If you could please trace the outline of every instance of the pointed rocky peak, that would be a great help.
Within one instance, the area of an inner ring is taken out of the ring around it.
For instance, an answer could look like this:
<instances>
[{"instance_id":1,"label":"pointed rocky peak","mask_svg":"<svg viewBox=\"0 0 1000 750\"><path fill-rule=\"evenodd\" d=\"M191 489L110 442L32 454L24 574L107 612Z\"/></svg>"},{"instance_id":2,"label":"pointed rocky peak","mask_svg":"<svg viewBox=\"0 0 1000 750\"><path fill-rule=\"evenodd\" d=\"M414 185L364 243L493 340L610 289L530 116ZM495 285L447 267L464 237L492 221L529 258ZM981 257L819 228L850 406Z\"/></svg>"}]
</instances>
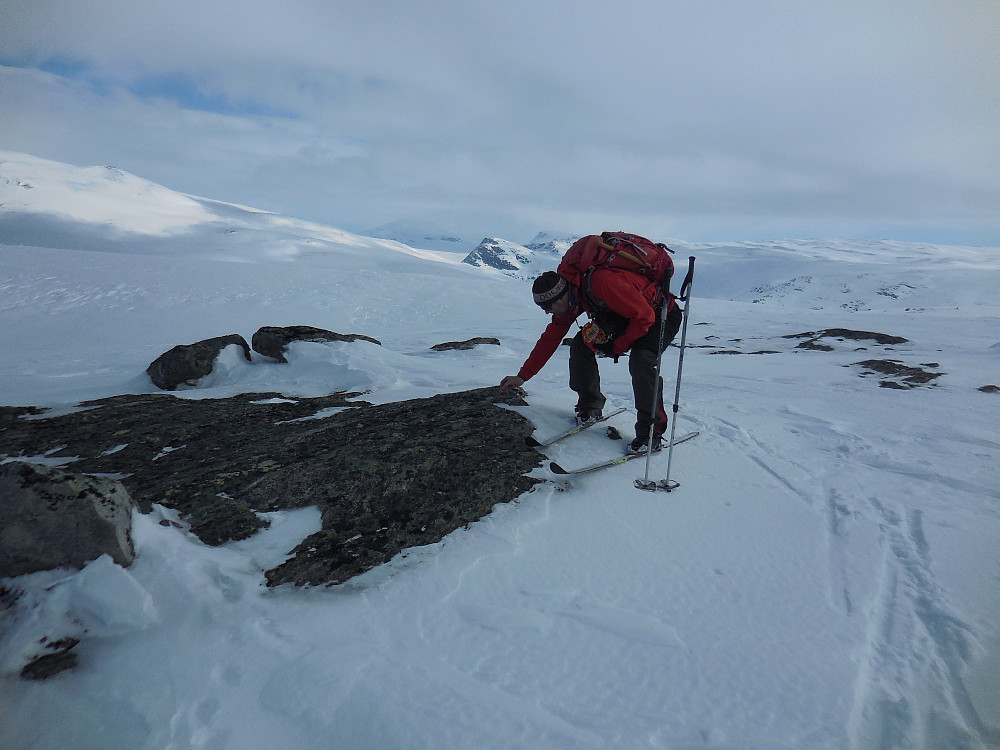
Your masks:
<instances>
[{"instance_id":1,"label":"pointed rocky peak","mask_svg":"<svg viewBox=\"0 0 1000 750\"><path fill-rule=\"evenodd\" d=\"M483 239L480 243L462 262L475 266L491 268L505 272L516 272L520 270L531 262L531 252L523 246L498 238L488 237Z\"/></svg>"}]
</instances>

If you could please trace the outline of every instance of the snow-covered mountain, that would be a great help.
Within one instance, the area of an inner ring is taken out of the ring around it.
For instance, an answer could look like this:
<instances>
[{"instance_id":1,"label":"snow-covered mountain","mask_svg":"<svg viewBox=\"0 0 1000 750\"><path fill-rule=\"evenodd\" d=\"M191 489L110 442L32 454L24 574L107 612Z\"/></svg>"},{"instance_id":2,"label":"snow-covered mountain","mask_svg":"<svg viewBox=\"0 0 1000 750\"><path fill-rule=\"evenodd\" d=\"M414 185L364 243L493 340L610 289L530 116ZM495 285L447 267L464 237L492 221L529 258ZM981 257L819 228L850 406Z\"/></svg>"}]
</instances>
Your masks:
<instances>
[{"instance_id":1,"label":"snow-covered mountain","mask_svg":"<svg viewBox=\"0 0 1000 750\"><path fill-rule=\"evenodd\" d=\"M0 747L63 748L531 748L816 748L995 748L1000 746L1000 483L1000 332L1000 249L889 242L793 240L767 243L672 243L679 268L697 256L676 424L699 435L672 453L673 493L641 493L632 483L646 471L638 461L567 481L540 466L536 488L476 523L332 589L265 589L262 574L320 526L316 509L267 514L272 527L254 538L216 548L203 546L163 507L133 519L137 561L124 570L103 557L80 572L56 571L0 581ZM372 336L383 343L293 343L286 364L224 356L199 386L164 398L206 398L273 391L291 399L350 388L376 404L495 384L519 368L547 321L526 295L528 282L395 243L168 191L108 169L82 170L3 153L0 161L0 403L70 409L81 400L123 393L156 393L144 367L172 345L273 325L309 325ZM563 349L526 386L528 406L519 408L545 438L569 426L574 403ZM26 682L17 673L33 650L82 632L78 667L44 682ZM621 443L592 430L547 448L547 457L569 467L621 454ZM601 360L602 385L610 407L627 407L612 423L627 438L634 429L628 363ZM530 251L514 273L544 259L554 267L561 251L497 244L500 253ZM502 345L433 353L433 343L496 335ZM668 400L674 396L679 360L674 348L663 359ZM650 460L650 477L664 477L667 455Z\"/></svg>"},{"instance_id":2,"label":"snow-covered mountain","mask_svg":"<svg viewBox=\"0 0 1000 750\"><path fill-rule=\"evenodd\" d=\"M548 232L539 232L532 240L525 245L526 248L534 253L541 254L554 255L560 258L578 238L579 240L579 235L574 235L556 234Z\"/></svg>"},{"instance_id":3,"label":"snow-covered mountain","mask_svg":"<svg viewBox=\"0 0 1000 750\"><path fill-rule=\"evenodd\" d=\"M0 243L110 252L191 255L237 261L266 258L284 259L329 253L364 255L385 250L448 263L458 263L454 254L407 246L397 241L362 236L312 222L285 217L252 208L179 193L113 167L77 167L24 154L0 151Z\"/></svg>"},{"instance_id":4,"label":"snow-covered mountain","mask_svg":"<svg viewBox=\"0 0 1000 750\"><path fill-rule=\"evenodd\" d=\"M483 239L475 249L462 261L473 266L496 269L506 272L519 271L522 266L530 262L530 256L524 247L503 239L487 237Z\"/></svg>"},{"instance_id":5,"label":"snow-covered mountain","mask_svg":"<svg viewBox=\"0 0 1000 750\"><path fill-rule=\"evenodd\" d=\"M480 268L491 269L511 277L523 280L533 279L542 272L555 269L562 255L573 241L551 238L542 232L526 247L504 239L487 237L461 262Z\"/></svg>"}]
</instances>

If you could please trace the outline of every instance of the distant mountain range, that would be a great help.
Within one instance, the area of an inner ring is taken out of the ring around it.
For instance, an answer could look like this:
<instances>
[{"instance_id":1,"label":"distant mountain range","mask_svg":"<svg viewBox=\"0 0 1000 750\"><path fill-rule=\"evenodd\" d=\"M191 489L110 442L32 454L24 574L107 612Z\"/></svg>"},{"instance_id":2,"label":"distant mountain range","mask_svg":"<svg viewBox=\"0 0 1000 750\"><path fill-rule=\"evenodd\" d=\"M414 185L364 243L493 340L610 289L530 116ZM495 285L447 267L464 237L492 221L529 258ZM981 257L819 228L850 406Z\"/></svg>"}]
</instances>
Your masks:
<instances>
[{"instance_id":1,"label":"distant mountain range","mask_svg":"<svg viewBox=\"0 0 1000 750\"><path fill-rule=\"evenodd\" d=\"M507 275L521 279L532 279L544 271L555 269L564 253L577 238L541 232L528 244L523 246L500 238L486 237L462 262L477 267L493 269Z\"/></svg>"},{"instance_id":2,"label":"distant mountain range","mask_svg":"<svg viewBox=\"0 0 1000 750\"><path fill-rule=\"evenodd\" d=\"M411 247L445 253L463 253L462 262L476 267L494 270L519 279L532 279L544 270L553 270L563 254L578 237L540 231L526 246L498 237L486 237L470 252L471 242L446 228L430 222L412 220L394 222L370 229L365 232L366 236L396 241Z\"/></svg>"},{"instance_id":3,"label":"distant mountain range","mask_svg":"<svg viewBox=\"0 0 1000 750\"><path fill-rule=\"evenodd\" d=\"M188 257L247 262L270 260L367 264L382 259L428 262L528 282L544 271L553 270L577 236L543 232L524 245L490 236L476 244L427 221L400 221L373 229L370 235L360 235L317 223L174 191L111 166L79 167L16 152L0 151L0 245L112 253ZM991 311L996 292L997 248L954 247L892 241L787 239L766 242L696 243L671 240L677 266L683 270L686 256L698 255L698 294L718 299L811 310L834 308L852 311L894 310L905 312L960 306L967 309L980 305ZM980 269L975 275L963 274L968 267Z\"/></svg>"}]
</instances>

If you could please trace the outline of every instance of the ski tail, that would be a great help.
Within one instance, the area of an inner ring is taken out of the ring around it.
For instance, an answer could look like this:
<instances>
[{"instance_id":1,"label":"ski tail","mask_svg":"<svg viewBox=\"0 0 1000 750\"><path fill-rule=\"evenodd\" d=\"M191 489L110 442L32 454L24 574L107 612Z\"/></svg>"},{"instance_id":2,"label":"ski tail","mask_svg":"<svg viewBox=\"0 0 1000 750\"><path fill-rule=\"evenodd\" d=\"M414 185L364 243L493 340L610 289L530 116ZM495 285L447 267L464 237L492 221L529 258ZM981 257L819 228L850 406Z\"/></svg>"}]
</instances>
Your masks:
<instances>
[{"instance_id":1,"label":"ski tail","mask_svg":"<svg viewBox=\"0 0 1000 750\"><path fill-rule=\"evenodd\" d=\"M595 471L628 462L637 458L646 458L646 453L640 453L636 454L628 454L593 464L573 469L566 468L555 462L550 462L549 467L554 474L562 475L587 473ZM674 446L692 439L700 433L695 431L674 439L669 445Z\"/></svg>"}]
</instances>

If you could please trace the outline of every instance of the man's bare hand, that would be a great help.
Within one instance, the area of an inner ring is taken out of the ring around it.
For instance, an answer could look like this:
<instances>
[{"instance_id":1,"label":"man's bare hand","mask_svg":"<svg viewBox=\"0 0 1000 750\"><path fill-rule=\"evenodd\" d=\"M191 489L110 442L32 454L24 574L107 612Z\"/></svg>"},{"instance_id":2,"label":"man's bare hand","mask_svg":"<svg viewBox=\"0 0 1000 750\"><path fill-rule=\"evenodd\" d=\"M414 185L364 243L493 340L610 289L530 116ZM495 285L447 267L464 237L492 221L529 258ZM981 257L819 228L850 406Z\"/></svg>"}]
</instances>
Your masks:
<instances>
[{"instance_id":1,"label":"man's bare hand","mask_svg":"<svg viewBox=\"0 0 1000 750\"><path fill-rule=\"evenodd\" d=\"M500 389L501 393L511 389L518 388L524 384L525 380L515 375L511 375L503 378L500 384Z\"/></svg>"}]
</instances>

